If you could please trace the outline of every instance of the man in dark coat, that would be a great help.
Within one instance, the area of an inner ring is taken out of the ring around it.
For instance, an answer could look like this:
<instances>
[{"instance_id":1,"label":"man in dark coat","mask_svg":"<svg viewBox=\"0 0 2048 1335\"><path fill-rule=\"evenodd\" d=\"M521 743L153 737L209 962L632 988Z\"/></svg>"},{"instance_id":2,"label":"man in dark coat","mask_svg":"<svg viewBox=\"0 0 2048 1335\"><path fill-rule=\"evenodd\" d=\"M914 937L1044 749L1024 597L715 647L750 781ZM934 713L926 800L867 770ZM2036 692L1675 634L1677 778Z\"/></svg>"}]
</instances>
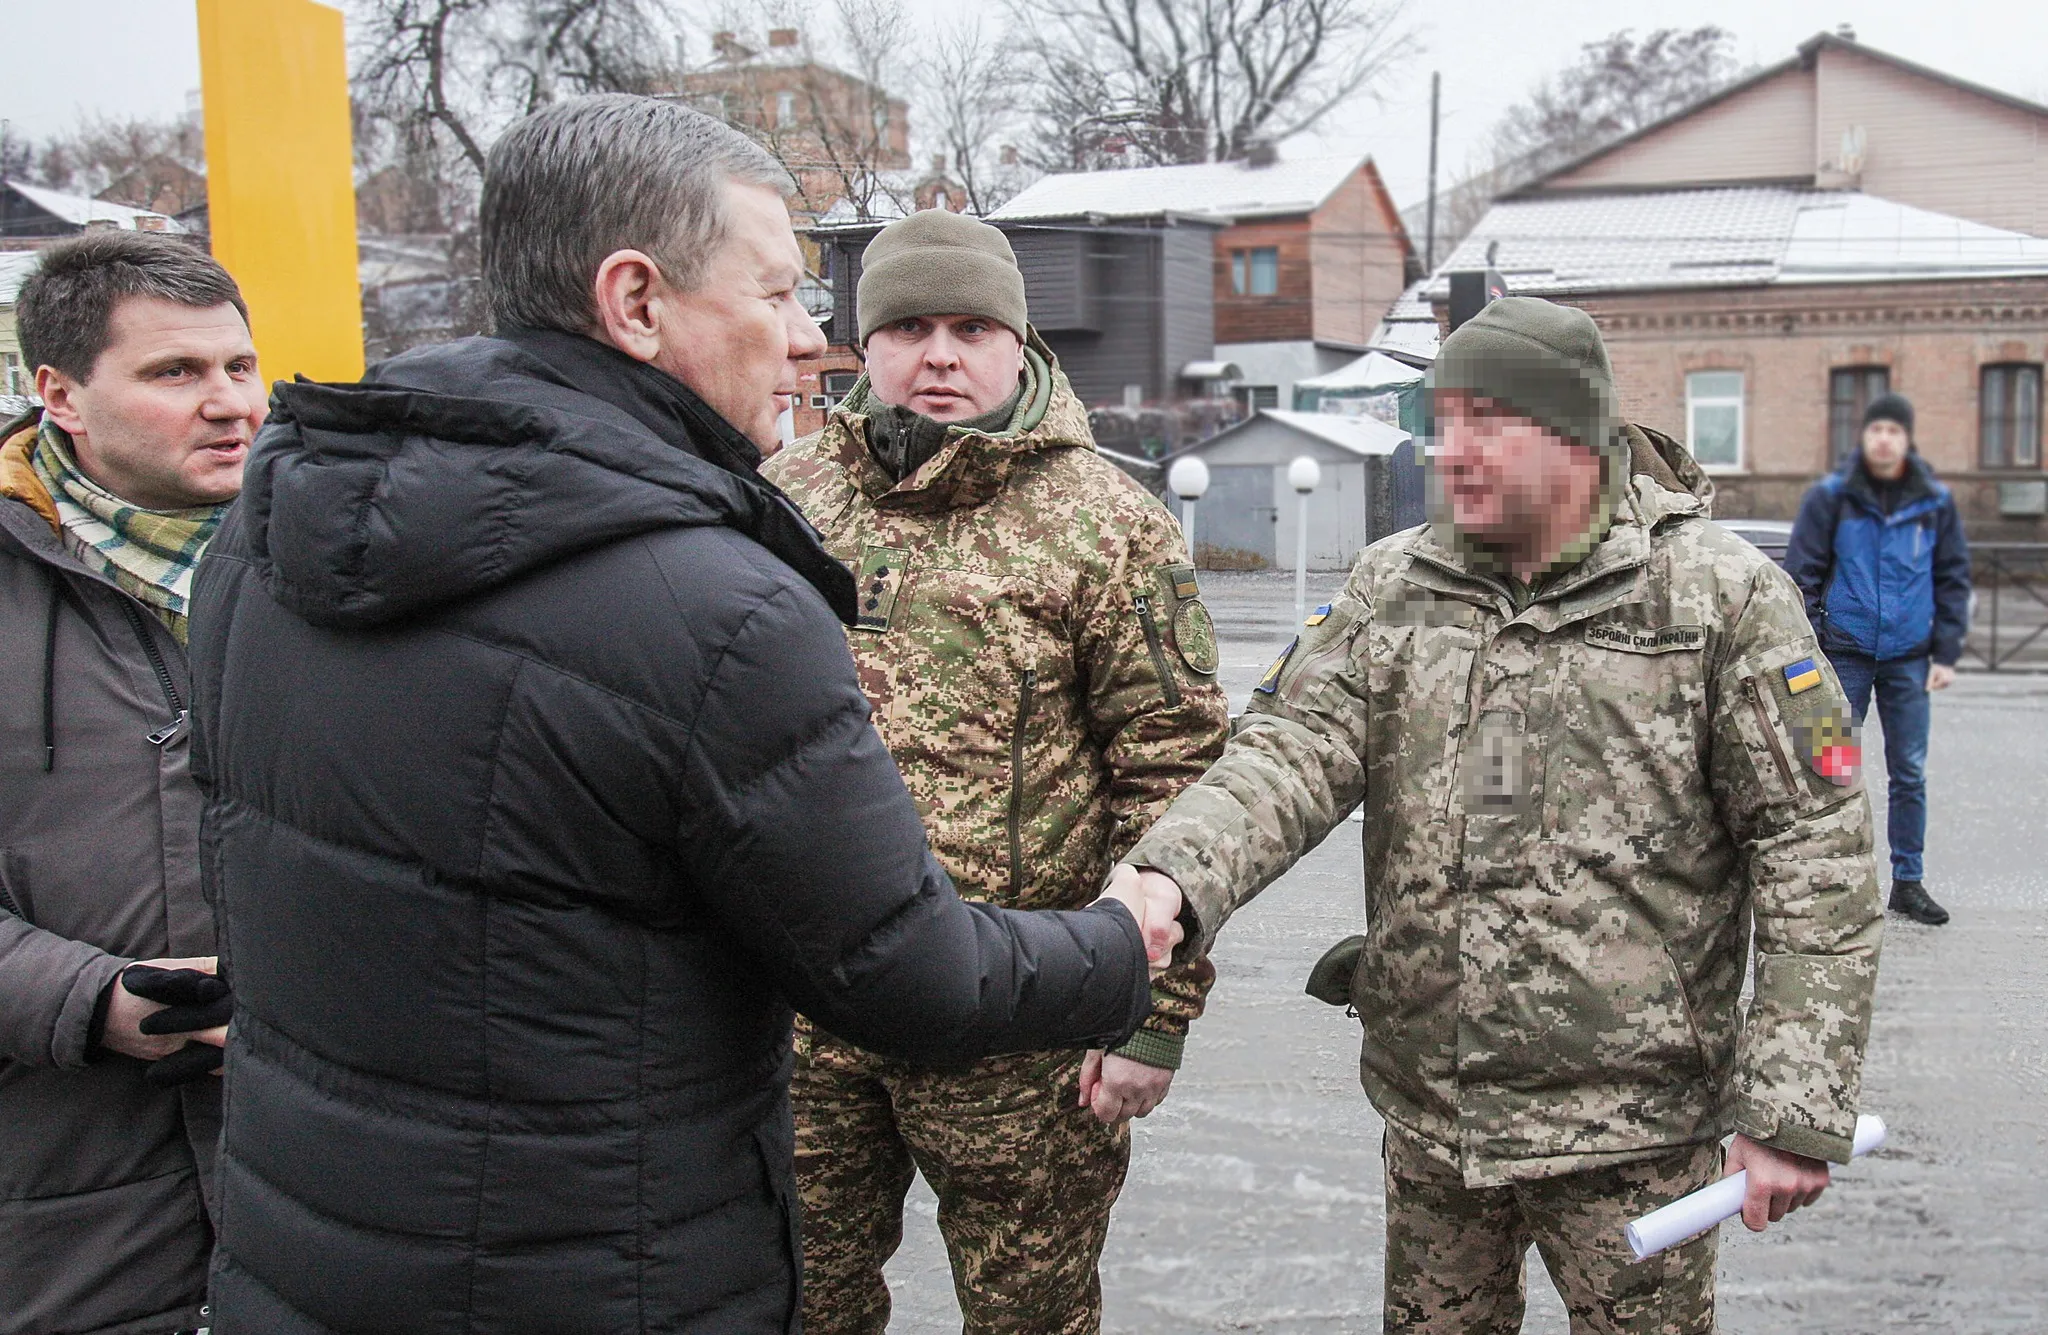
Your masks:
<instances>
[{"instance_id":1,"label":"man in dark coat","mask_svg":"<svg viewBox=\"0 0 2048 1335\"><path fill-rule=\"evenodd\" d=\"M803 272L774 161L729 127L669 103L618 94L558 104L513 126L492 149L480 211L484 285L498 333L395 358L355 386L280 385L243 496L202 572L194 619L199 749L209 796L204 842L239 1012L230 1034L214 1329L224 1335L354 1332L787 1332L799 1329L799 1264L788 1094L791 1007L863 1046L931 1062L961 1062L992 1051L1118 1045L1150 1012L1146 936L1160 960L1179 933L1174 895L1049 915L961 902L928 851L918 814L871 724L840 625L854 619L854 584L791 504L754 472L820 335L796 296Z\"/></svg>"},{"instance_id":2,"label":"man in dark coat","mask_svg":"<svg viewBox=\"0 0 2048 1335\"><path fill-rule=\"evenodd\" d=\"M213 973L214 923L201 895L198 847L201 795L190 773L184 614L195 564L240 485L246 450L265 414L265 397L241 297L232 279L204 252L169 238L108 229L45 249L18 297L18 327L45 406L0 432L0 680L7 684L0 739L0 1335L155 1335L202 1326L213 1232L208 1209L220 1112L219 1060L227 998ZM210 988L210 1006L163 1006L164 985Z\"/></svg>"},{"instance_id":3,"label":"man in dark coat","mask_svg":"<svg viewBox=\"0 0 2048 1335\"><path fill-rule=\"evenodd\" d=\"M1925 762L1931 721L1930 694L1952 684L1969 622L1970 559L1956 502L1913 445L1913 406L1903 395L1885 394L1866 409L1860 450L1841 470L1810 488L1795 522L1784 565L1800 587L1820 643L1837 671L1859 726L1875 694L1884 737L1888 788L1887 830L1893 877L1888 908L1929 925L1946 924L1950 914L1925 890L1923 860L1926 830Z\"/></svg>"}]
</instances>

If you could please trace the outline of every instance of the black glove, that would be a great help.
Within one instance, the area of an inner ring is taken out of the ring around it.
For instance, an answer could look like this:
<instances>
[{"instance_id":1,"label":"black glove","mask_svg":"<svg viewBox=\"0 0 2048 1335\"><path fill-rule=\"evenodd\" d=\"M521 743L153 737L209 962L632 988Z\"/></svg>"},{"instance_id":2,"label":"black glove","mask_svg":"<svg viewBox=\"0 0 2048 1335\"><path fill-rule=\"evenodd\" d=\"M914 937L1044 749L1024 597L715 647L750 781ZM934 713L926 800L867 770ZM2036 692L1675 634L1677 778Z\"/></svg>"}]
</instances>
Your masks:
<instances>
[{"instance_id":1,"label":"black glove","mask_svg":"<svg viewBox=\"0 0 2048 1335\"><path fill-rule=\"evenodd\" d=\"M121 985L132 994L166 1006L142 1019L137 1028L146 1035L165 1035L197 1032L226 1025L234 1013L231 987L216 975L192 969L164 969L136 963L127 967L120 976ZM193 1042L148 1066L145 1077L154 1088L169 1088L200 1077L221 1067L224 1051L213 1044Z\"/></svg>"}]
</instances>

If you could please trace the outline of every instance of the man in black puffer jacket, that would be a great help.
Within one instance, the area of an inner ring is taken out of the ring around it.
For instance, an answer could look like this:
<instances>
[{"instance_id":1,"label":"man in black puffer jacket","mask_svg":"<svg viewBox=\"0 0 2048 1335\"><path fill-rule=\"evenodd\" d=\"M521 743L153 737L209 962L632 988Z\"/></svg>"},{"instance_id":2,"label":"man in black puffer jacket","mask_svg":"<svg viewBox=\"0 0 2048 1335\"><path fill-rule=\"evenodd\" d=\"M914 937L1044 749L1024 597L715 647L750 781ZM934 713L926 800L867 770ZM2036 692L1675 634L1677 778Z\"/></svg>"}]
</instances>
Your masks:
<instances>
[{"instance_id":1,"label":"man in black puffer jacket","mask_svg":"<svg viewBox=\"0 0 2048 1335\"><path fill-rule=\"evenodd\" d=\"M839 623L854 620L854 584L788 502L753 473L802 357L821 344L793 291L803 272L771 159L733 130L667 103L619 95L559 104L513 127L493 150L483 201L484 284L500 332L396 358L355 386L280 385L243 492L201 572L193 623L200 773L210 793L203 847L239 1011L230 1034L213 1328L222 1335L340 1332L790 1332L799 1326L788 1085L790 1006L859 1045L938 1063L1004 1050L1118 1045L1150 1010L1144 935L1161 955L1178 936L1178 900L1025 915L962 903L926 849L919 817L868 718Z\"/></svg>"}]
</instances>

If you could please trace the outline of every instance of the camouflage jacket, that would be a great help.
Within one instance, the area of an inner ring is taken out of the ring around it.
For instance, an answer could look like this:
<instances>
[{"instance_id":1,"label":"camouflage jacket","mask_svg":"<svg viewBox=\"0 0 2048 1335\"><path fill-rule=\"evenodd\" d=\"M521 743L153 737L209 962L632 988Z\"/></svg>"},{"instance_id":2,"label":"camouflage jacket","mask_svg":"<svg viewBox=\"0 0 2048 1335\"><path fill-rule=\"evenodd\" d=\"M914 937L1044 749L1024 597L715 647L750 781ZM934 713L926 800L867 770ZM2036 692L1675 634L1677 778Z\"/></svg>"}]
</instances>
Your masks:
<instances>
[{"instance_id":1,"label":"camouflage jacket","mask_svg":"<svg viewBox=\"0 0 2048 1335\"><path fill-rule=\"evenodd\" d=\"M772 457L762 472L787 491L859 577L862 618L848 636L874 719L923 815L935 853L963 895L1013 907L1067 910L1095 899L1115 858L1220 754L1229 723L1225 698L1215 682L1216 642L1178 526L1160 502L1095 452L1085 412L1042 344L1033 345L1038 408L1026 403L1025 429L1005 435L955 432L935 458L896 484L867 450L864 378L822 431ZM1172 1068L1215 974L1198 955L1155 982L1155 1011L1121 1053Z\"/></svg>"},{"instance_id":2,"label":"camouflage jacket","mask_svg":"<svg viewBox=\"0 0 2048 1335\"><path fill-rule=\"evenodd\" d=\"M1756 549L1706 520L1711 487L1676 443L1630 428L1637 467L1613 527L1581 563L1544 583L1520 607L1500 581L1472 574L1456 547L1426 526L1382 540L1363 553L1341 596L1316 618L1261 684L1223 759L1152 828L1128 860L1172 874L1200 917L1202 949L1230 915L1363 804L1367 932L1349 996L1364 1025L1361 1080L1377 1107L1476 1187L1576 1170L1740 1131L1788 1151L1841 1162L1849 1156L1882 924L1868 814L1841 685L1819 651L1793 583ZM1754 1001L1740 1005L1753 917L1756 957Z\"/></svg>"}]
</instances>

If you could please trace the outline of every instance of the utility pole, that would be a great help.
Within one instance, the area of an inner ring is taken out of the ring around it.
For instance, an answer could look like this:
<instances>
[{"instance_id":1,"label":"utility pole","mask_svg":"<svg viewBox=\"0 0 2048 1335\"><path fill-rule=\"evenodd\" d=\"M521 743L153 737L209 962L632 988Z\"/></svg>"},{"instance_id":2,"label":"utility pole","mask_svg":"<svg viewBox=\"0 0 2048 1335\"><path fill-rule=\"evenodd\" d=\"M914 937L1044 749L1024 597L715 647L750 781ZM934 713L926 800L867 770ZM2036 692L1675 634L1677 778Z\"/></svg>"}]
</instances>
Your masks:
<instances>
[{"instance_id":1,"label":"utility pole","mask_svg":"<svg viewBox=\"0 0 2048 1335\"><path fill-rule=\"evenodd\" d=\"M1440 72L1433 72L1431 82L1430 133L1428 169L1428 195L1426 205L1425 248L1425 273L1434 272L1434 246L1436 231Z\"/></svg>"}]
</instances>

